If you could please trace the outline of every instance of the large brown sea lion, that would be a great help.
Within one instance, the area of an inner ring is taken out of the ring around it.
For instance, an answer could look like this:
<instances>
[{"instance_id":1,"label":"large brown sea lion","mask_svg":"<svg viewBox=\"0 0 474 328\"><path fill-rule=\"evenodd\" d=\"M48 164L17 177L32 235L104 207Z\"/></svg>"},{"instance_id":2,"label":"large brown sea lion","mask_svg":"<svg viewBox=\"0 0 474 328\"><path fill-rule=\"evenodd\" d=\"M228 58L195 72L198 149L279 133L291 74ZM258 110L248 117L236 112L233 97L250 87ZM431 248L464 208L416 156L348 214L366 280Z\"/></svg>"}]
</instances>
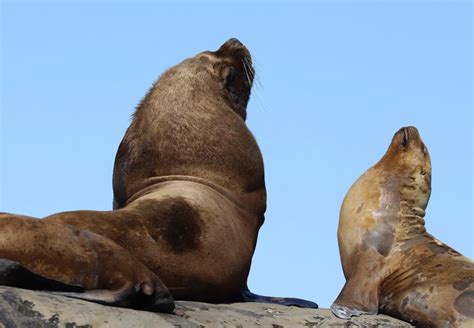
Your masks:
<instances>
[{"instance_id":1,"label":"large brown sea lion","mask_svg":"<svg viewBox=\"0 0 474 328\"><path fill-rule=\"evenodd\" d=\"M352 186L346 196L341 208L338 232L338 239L341 258L346 284L331 307L334 314L341 318L349 318L354 315L381 312L410 322L421 327L474 327L474 265L472 261L436 239L425 230L424 217L431 190L431 166L429 154L416 128L408 127L399 130L394 136L390 146L381 160L361 176Z\"/></svg>"},{"instance_id":2,"label":"large brown sea lion","mask_svg":"<svg viewBox=\"0 0 474 328\"><path fill-rule=\"evenodd\" d=\"M247 279L259 229L263 223L266 201L263 161L257 143L245 124L246 110L254 75L250 53L244 45L235 39L230 39L214 52L206 51L186 60L166 71L154 85L135 111L132 122L119 147L115 162L113 182L114 192L114 211L78 211L55 214L38 222L33 219L4 215L0 232L0 257L12 261L14 268L20 268L54 282L81 287L85 292L66 290L67 295L110 304L170 310L170 300L160 279L169 290L174 298L209 302L260 301L307 307L318 307L315 303L303 300L266 297L250 293L247 288ZM10 276L5 281L10 284L23 285ZM24 243L29 253L21 251ZM131 275L137 267L137 277ZM119 277L120 283L110 283ZM33 244L42 245L36 249Z\"/></svg>"}]
</instances>

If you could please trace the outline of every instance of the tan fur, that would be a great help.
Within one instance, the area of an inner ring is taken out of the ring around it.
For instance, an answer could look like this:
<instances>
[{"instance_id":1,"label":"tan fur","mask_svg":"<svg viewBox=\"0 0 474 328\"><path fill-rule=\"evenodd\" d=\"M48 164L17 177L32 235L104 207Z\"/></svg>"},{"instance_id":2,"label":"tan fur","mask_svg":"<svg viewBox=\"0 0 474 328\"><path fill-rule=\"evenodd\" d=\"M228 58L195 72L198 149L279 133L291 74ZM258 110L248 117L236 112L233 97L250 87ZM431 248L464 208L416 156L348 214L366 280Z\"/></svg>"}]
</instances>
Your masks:
<instances>
[{"instance_id":1,"label":"tan fur","mask_svg":"<svg viewBox=\"0 0 474 328\"><path fill-rule=\"evenodd\" d=\"M412 127L400 129L395 135L387 152L381 160L366 172L356 181L347 194L341 208L338 237L341 259L346 279L346 284L331 308L337 316L347 318L353 315L382 312L416 324L421 327L466 327L473 323L474 293L474 266L473 262L439 241L426 232L423 219L431 191L431 165L429 155L416 129Z\"/></svg>"}]
</instances>

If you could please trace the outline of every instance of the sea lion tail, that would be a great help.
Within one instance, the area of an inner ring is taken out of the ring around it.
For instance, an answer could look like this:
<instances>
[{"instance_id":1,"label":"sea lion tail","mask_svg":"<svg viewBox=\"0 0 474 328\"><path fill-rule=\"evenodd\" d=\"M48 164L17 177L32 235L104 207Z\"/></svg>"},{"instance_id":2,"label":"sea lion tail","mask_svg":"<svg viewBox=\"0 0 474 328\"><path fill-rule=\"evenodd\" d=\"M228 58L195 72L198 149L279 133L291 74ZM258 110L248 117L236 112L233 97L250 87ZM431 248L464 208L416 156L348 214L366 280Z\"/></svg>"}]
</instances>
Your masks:
<instances>
[{"instance_id":1,"label":"sea lion tail","mask_svg":"<svg viewBox=\"0 0 474 328\"><path fill-rule=\"evenodd\" d=\"M241 298L243 302L258 302L276 304L288 306L294 306L302 308L314 308L314 309L318 308L318 304L314 302L306 300L295 298L289 298L265 296L254 294L247 289L242 292Z\"/></svg>"}]
</instances>

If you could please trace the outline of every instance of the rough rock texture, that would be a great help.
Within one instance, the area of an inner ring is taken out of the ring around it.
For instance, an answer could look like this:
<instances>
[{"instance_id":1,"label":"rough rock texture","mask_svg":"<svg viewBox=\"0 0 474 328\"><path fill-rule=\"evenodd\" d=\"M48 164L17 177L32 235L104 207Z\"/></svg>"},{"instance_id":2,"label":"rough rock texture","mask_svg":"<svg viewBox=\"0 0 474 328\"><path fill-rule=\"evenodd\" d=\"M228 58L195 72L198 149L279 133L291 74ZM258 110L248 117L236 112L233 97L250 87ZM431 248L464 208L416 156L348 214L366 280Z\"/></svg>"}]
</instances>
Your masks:
<instances>
[{"instance_id":1,"label":"rough rock texture","mask_svg":"<svg viewBox=\"0 0 474 328\"><path fill-rule=\"evenodd\" d=\"M279 328L288 327L412 327L411 325L384 315L370 316L363 316L347 321L335 318L328 309L312 310L258 303L212 304L183 301L177 302L176 309L177 315L161 314L105 306L88 302L47 293L6 287L0 287L0 327L47 327L51 328L60 327L74 328L111 327L164 327L183 327L230 327L234 328L261 327Z\"/></svg>"}]
</instances>

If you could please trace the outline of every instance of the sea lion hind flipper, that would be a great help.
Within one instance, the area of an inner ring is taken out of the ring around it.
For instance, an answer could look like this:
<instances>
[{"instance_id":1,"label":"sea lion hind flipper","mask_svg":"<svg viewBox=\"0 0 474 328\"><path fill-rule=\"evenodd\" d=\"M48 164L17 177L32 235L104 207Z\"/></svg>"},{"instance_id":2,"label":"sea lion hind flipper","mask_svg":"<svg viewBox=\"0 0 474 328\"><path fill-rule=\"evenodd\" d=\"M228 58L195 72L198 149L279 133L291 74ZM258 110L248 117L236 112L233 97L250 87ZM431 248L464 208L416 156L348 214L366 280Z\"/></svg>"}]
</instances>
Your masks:
<instances>
[{"instance_id":1,"label":"sea lion hind flipper","mask_svg":"<svg viewBox=\"0 0 474 328\"><path fill-rule=\"evenodd\" d=\"M294 306L302 308L314 308L314 309L318 308L318 304L314 302L306 300L296 298L292 298L274 297L258 295L251 292L248 289L243 291L241 297L243 302L258 302L276 304L288 306Z\"/></svg>"},{"instance_id":2,"label":"sea lion hind flipper","mask_svg":"<svg viewBox=\"0 0 474 328\"><path fill-rule=\"evenodd\" d=\"M0 258L0 285L36 290L48 290L80 293L84 291L83 287L76 285L69 284L56 280L45 277L28 269L18 262L6 259Z\"/></svg>"},{"instance_id":3,"label":"sea lion hind flipper","mask_svg":"<svg viewBox=\"0 0 474 328\"><path fill-rule=\"evenodd\" d=\"M144 284L140 284L134 285L129 283L116 290L102 289L88 290L82 293L70 292L52 292L53 294L90 301L110 306L125 307L155 312L170 313L174 311L174 301L171 295L164 285L157 285L151 294L143 292Z\"/></svg>"}]
</instances>

